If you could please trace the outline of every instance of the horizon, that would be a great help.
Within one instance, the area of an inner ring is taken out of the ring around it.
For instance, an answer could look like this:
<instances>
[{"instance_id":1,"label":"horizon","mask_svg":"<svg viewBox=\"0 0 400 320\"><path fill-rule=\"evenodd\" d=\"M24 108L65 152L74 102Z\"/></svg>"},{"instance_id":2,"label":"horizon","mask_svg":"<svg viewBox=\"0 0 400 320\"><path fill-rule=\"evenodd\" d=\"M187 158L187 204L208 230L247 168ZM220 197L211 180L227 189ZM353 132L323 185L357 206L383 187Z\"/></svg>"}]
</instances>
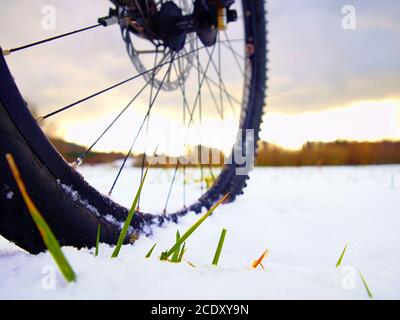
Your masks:
<instances>
[{"instance_id":1,"label":"horizon","mask_svg":"<svg viewBox=\"0 0 400 320\"><path fill-rule=\"evenodd\" d=\"M359 140L343 139L339 139L328 141L320 141L316 140L312 141L305 141L300 147L296 148L290 148L271 142L261 139L258 142L258 144L267 144L272 147L281 149L283 151L292 152L301 151L305 147L310 144L322 144L326 145L331 144L362 144L366 143L373 144L396 143L394 144L400 143L400 139L396 139L384 138L386 139L370 140ZM94 150L93 153L119 154L123 154L125 150ZM75 142L65 140L59 137L50 137L51 140L57 140L73 145L77 147L85 148L85 146ZM227 155L223 150L210 146L206 144L202 144L201 147L205 149L213 149L220 152L225 156ZM184 154L170 154L163 151L161 152L157 152L157 155L164 155L168 157L177 157L184 156ZM139 152L131 152L134 157L142 156L144 152L137 151ZM201 145L186 145L186 149L191 149L199 147ZM146 157L151 157L151 155L147 153Z\"/></svg>"}]
</instances>

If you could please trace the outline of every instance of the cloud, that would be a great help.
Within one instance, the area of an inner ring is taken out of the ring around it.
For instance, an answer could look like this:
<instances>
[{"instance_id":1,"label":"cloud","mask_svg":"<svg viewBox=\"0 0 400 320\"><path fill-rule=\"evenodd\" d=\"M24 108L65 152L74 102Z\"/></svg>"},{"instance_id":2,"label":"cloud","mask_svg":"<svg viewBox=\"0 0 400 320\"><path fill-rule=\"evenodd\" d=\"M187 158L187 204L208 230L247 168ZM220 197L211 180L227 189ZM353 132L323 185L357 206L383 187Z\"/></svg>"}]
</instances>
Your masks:
<instances>
[{"instance_id":1,"label":"cloud","mask_svg":"<svg viewBox=\"0 0 400 320\"><path fill-rule=\"evenodd\" d=\"M382 99L399 95L398 89L400 82L400 41L400 20L398 15L400 11L400 3L396 1L377 2L373 1L352 1L357 10L357 30L348 31L341 29L341 9L345 2L341 1L291 1L287 0L277 1L271 0L270 4L269 17L270 38L269 107L276 112L297 113L327 109L361 100Z\"/></svg>"},{"instance_id":2,"label":"cloud","mask_svg":"<svg viewBox=\"0 0 400 320\"><path fill-rule=\"evenodd\" d=\"M269 68L269 107L278 112L292 113L328 109L360 100L381 99L398 96L398 89L400 81L400 16L400 3L396 0L388 0L384 2L355 0L351 3L357 8L357 30L347 32L341 28L341 9L346 1L304 0L300 1L284 0L272 0L268 2L270 63ZM111 28L106 30L96 29L71 38L32 49L8 60L23 93L45 111L56 105L63 105L94 91L131 76L135 72L125 52L118 28ZM36 0L28 1L19 0L0 4L3 18L0 22L1 44L11 46L26 43L92 24L107 12L111 2L90 0L83 2L78 0L64 1L56 0L48 1ZM43 30L41 26L41 9L44 4L55 6L57 14L57 30ZM127 99L133 93L130 87L117 92ZM98 111L106 111L107 107L99 102ZM24 23L18 23L15 17L23 17Z\"/></svg>"}]
</instances>

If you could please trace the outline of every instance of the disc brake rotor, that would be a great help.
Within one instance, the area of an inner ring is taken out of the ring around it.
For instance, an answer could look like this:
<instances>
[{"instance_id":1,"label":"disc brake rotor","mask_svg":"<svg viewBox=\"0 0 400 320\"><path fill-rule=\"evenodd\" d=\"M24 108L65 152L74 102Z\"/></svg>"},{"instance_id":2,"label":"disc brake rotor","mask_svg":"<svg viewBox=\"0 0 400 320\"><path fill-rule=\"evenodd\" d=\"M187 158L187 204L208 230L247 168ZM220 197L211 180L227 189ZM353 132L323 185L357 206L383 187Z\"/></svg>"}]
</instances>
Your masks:
<instances>
[{"instance_id":1,"label":"disc brake rotor","mask_svg":"<svg viewBox=\"0 0 400 320\"><path fill-rule=\"evenodd\" d=\"M118 16L120 20L120 26L123 40L125 44L127 52L132 63L135 68L139 73L145 73L150 67L146 67L144 62L140 56L141 52L140 48L135 44L135 40L132 35L145 38L153 44L154 48L154 54L158 54L161 58L166 53L172 50L162 41L155 38L151 39L151 35L146 26L136 23L138 22L123 19L127 14L127 9L123 7L118 7ZM174 78L170 77L162 81L156 77L153 78L153 73L147 73L143 75L146 81L149 81L153 87L166 91L173 91L178 89L181 83L185 81L189 76L193 64L194 54L196 43L196 35L192 33L190 34L186 34L185 43L184 45L178 54L185 54L185 61L181 63ZM181 9L183 13L188 13L190 9L188 1L179 1L182 5ZM139 9L137 13L145 20L147 17L142 7L140 13ZM171 59L169 55L163 62L169 61ZM152 22L147 20L147 24ZM153 10L157 10L155 6Z\"/></svg>"}]
</instances>

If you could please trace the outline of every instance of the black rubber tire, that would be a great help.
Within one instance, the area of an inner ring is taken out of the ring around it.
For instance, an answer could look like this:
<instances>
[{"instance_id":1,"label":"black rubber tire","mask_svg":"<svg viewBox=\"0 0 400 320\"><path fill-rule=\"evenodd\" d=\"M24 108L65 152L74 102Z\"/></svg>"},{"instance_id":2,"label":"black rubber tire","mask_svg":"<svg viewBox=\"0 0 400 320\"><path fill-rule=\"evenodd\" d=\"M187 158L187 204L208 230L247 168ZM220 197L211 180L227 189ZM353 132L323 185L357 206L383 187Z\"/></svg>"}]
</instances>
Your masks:
<instances>
[{"instance_id":1,"label":"black rubber tire","mask_svg":"<svg viewBox=\"0 0 400 320\"><path fill-rule=\"evenodd\" d=\"M94 247L98 225L101 225L101 242L112 244L116 243L120 225L125 219L128 210L101 194L87 183L62 157L49 141L33 118L13 79L2 54L0 60L0 231L1 235L31 253L39 253L46 249L18 190L5 158L5 154L9 153L13 155L20 170L29 194L48 223L61 244L76 247ZM254 52L249 59L249 67L252 71L249 79L246 106L242 112L241 130L254 129L254 151L256 149L263 110L266 88L266 67L267 63L266 32L266 22L264 6L264 0L243 0L247 42L252 44ZM189 207L168 215L158 215L137 213L132 222L132 227L126 239L128 243L133 234L140 233L151 234L151 225L161 225L167 221L177 222L178 218L190 211L200 212L203 207L208 208L222 196L229 192L231 202L243 191L248 175L236 175L237 164L231 164L224 167L215 184L195 203Z\"/></svg>"}]
</instances>

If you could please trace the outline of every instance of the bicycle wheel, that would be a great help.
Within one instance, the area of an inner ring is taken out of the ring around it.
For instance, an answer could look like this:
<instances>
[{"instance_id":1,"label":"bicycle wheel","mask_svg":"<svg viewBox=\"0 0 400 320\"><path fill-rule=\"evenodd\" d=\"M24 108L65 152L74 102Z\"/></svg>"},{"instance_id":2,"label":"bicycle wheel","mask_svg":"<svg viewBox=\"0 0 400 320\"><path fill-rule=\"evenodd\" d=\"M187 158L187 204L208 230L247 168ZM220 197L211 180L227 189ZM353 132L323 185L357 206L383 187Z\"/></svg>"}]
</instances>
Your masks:
<instances>
[{"instance_id":1,"label":"bicycle wheel","mask_svg":"<svg viewBox=\"0 0 400 320\"><path fill-rule=\"evenodd\" d=\"M173 93L181 98L179 118L183 115L182 126L186 131L197 123L197 131L216 130L215 136L223 130L228 118L235 119L234 131L231 136L230 157L231 161L223 164L218 175L212 173L212 166L200 164L193 166L178 162L172 167L173 177L166 184L166 203L163 209L148 212L142 208L136 212L125 243L131 242L140 233L151 234L151 225L160 226L169 221L177 222L179 218L190 212L200 213L228 193L230 202L243 193L250 168L249 163L238 162L235 156L239 153L242 158L251 159L255 156L265 98L267 53L266 44L266 23L264 1L200 0L192 1L158 1L145 0L129 1L111 0L117 7L110 11L120 26L124 43L137 74L128 80L140 79L144 84L131 101L96 138L91 146L77 158L74 165L67 162L49 140L33 117L15 83L4 56L0 56L0 132L1 171L0 194L0 234L29 252L36 253L43 251L45 247L19 193L5 160L5 153L11 153L20 169L29 193L61 244L78 247L91 247L95 245L98 224L101 226L101 242L115 244L121 227L127 215L127 209L110 198L104 190L97 190L88 183L75 167L83 163L94 147L138 96L146 90L150 92L150 99L139 127L129 142L130 147L116 169L116 176L111 185L111 192L126 170L127 162L132 156L134 146L143 127L149 126L150 118L155 112L153 107L160 104L161 91L165 97ZM178 174L182 175L184 198L182 208L167 210L168 201ZM187 205L185 170L195 170L199 172L200 196L192 195L191 204ZM76 102L41 117L42 121L70 109L86 99L81 99ZM231 88L229 79L234 72L242 85L242 96L238 98L237 82ZM213 177L212 184L205 183L205 170L210 170ZM116 87L112 86L86 98L90 99ZM242 36L233 38L229 33L236 28ZM196 142L201 158L202 142L200 137ZM145 160L137 168L142 174ZM214 125L216 116L221 125Z\"/></svg>"}]
</instances>

